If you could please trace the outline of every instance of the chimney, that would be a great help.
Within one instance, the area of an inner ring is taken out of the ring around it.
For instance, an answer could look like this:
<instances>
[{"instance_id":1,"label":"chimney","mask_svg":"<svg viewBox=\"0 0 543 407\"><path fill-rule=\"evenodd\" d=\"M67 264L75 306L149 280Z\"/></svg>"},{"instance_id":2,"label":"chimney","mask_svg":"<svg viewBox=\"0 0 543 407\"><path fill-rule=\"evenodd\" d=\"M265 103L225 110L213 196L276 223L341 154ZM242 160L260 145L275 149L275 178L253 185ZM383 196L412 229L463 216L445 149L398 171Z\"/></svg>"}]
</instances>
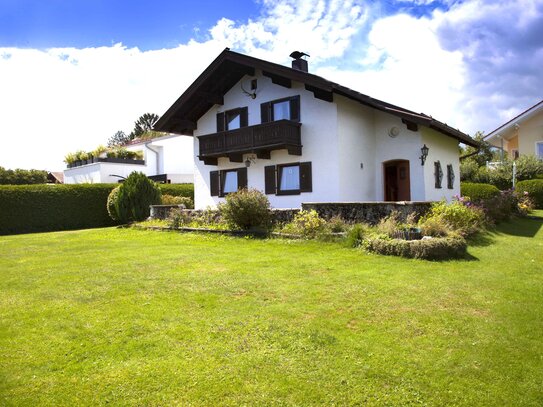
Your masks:
<instances>
[{"instance_id":1,"label":"chimney","mask_svg":"<svg viewBox=\"0 0 543 407\"><path fill-rule=\"evenodd\" d=\"M292 68L295 69L305 72L308 72L308 64L307 60L303 59L301 59L305 56L309 57L309 55L305 53L299 51L295 51L290 54L291 59L292 57L293 59L292 64Z\"/></svg>"}]
</instances>

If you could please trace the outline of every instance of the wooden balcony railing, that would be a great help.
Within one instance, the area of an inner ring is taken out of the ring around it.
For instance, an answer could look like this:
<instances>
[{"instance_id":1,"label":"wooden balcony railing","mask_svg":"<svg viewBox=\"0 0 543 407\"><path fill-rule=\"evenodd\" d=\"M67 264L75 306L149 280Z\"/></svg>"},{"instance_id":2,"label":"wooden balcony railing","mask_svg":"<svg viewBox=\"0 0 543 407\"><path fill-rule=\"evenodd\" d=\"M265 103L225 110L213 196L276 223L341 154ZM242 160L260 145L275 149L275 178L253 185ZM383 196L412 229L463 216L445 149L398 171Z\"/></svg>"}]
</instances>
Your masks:
<instances>
[{"instance_id":1,"label":"wooden balcony railing","mask_svg":"<svg viewBox=\"0 0 543 407\"><path fill-rule=\"evenodd\" d=\"M201 136L199 138L199 158L207 164L212 165L217 165L217 158L222 157L228 157L231 161L238 162L242 162L242 154L254 153L261 158L268 158L271 150L287 149L290 154L297 155L301 155L301 123L295 122L288 120L280 120L272 122Z\"/></svg>"}]
</instances>

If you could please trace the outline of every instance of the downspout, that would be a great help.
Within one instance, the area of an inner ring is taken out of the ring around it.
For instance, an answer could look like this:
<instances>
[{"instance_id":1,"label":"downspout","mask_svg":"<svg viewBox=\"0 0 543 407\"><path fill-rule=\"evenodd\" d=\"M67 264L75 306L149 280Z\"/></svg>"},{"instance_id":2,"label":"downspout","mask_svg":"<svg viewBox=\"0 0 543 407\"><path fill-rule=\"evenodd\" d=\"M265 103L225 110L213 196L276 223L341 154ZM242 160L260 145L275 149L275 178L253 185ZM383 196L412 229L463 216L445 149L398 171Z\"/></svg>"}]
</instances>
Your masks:
<instances>
[{"instance_id":1,"label":"downspout","mask_svg":"<svg viewBox=\"0 0 543 407\"><path fill-rule=\"evenodd\" d=\"M159 160L160 156L159 151L154 150L150 145L151 142L147 142L149 143L145 143L144 145L146 148L154 153L155 153L156 159L156 164L155 175L159 175Z\"/></svg>"}]
</instances>

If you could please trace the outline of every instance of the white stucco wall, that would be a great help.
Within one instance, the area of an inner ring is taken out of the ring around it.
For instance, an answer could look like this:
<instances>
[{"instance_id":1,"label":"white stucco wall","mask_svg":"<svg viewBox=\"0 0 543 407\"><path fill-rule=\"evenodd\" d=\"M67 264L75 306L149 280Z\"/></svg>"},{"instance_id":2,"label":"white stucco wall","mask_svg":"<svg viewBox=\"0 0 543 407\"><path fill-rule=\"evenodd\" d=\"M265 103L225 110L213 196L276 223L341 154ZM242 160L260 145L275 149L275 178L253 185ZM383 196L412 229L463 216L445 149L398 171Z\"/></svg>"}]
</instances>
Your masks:
<instances>
[{"instance_id":1,"label":"white stucco wall","mask_svg":"<svg viewBox=\"0 0 543 407\"><path fill-rule=\"evenodd\" d=\"M443 135L429 128L422 127L420 131L422 135L422 143L427 145L429 151L424 168L425 195L424 200L433 201L444 199L448 201L452 200L454 196L460 194L460 180L459 157L459 142L455 139ZM443 174L442 185L440 189L435 188L434 161L440 161ZM453 189L448 189L447 184L447 165L453 164L454 180Z\"/></svg>"},{"instance_id":2,"label":"white stucco wall","mask_svg":"<svg viewBox=\"0 0 543 407\"><path fill-rule=\"evenodd\" d=\"M199 150L198 136L208 134L216 133L216 114L228 110L248 106L248 126L261 124L260 104L266 102L300 94L300 109L302 156L289 155L286 150L271 151L271 160L259 159L247 169L248 187L264 191L264 166L271 165L312 161L312 192L285 196L267 195L273 208L298 208L303 202L339 200L339 186L337 182L339 171L334 158L338 156L336 135L337 131L337 112L335 104L317 99L301 85L294 82L290 89L272 83L270 79L257 72L258 87L256 99L252 99L243 94L239 82L224 96L224 105L216 105L199 120L195 136L194 150L195 162L195 208L213 207L225 198L211 197L209 191L210 171L238 168L243 167L244 163L232 163L226 158L220 158L217 166L204 165L197 157ZM245 89L249 89L250 76L242 79Z\"/></svg>"},{"instance_id":3,"label":"white stucco wall","mask_svg":"<svg viewBox=\"0 0 543 407\"><path fill-rule=\"evenodd\" d=\"M70 184L93 183L116 183L121 179L110 175L118 175L126 178L130 173L136 171L145 172L145 165L132 164L110 163L101 162L81 166L64 170L64 184Z\"/></svg>"}]
</instances>

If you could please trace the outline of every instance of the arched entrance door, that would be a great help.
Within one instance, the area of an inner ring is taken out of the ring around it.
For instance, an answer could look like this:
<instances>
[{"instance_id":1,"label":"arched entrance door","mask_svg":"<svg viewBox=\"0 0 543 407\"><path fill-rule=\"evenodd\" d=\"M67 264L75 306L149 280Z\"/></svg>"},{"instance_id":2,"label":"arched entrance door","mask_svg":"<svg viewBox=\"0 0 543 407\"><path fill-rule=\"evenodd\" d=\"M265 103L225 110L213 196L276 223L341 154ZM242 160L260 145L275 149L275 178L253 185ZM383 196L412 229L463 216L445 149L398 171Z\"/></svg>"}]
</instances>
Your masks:
<instances>
[{"instance_id":1,"label":"arched entrance door","mask_svg":"<svg viewBox=\"0 0 543 407\"><path fill-rule=\"evenodd\" d=\"M410 181L409 160L393 160L383 163L384 171L384 195L385 201L411 201L410 190Z\"/></svg>"}]
</instances>

